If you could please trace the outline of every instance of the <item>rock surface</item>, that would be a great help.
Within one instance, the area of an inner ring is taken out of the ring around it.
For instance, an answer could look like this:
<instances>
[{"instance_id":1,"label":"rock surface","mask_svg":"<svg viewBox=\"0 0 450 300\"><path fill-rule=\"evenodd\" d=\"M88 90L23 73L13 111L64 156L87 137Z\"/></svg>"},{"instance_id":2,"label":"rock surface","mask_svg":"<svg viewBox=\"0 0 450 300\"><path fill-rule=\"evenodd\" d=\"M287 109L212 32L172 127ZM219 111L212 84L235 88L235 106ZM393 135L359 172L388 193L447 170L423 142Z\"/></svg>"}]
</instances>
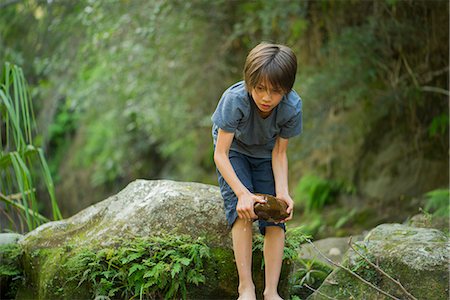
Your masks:
<instances>
[{"instance_id":1,"label":"rock surface","mask_svg":"<svg viewBox=\"0 0 450 300\"><path fill-rule=\"evenodd\" d=\"M448 233L450 226L448 217L441 217L430 215L421 214L417 214L406 221L405 224L406 225L414 227L427 228L434 228L440 230L444 232L447 231Z\"/></svg>"},{"instance_id":2,"label":"rock surface","mask_svg":"<svg viewBox=\"0 0 450 300\"><path fill-rule=\"evenodd\" d=\"M376 262L380 267L394 278L399 280L408 291L418 299L436 300L447 298L449 291L449 276L448 272L449 256L449 240L441 231L434 229L418 228L397 224L383 224L372 230L363 241L355 244L359 246L359 252L370 258L372 262ZM338 299L389 299L358 280L343 269L336 269L327 278L317 292L311 295L308 299L327 299L322 294ZM405 295L389 280L371 267L353 250L349 250L344 259L344 265L350 269L354 270L360 275L383 290L401 299L406 299Z\"/></svg>"},{"instance_id":3,"label":"rock surface","mask_svg":"<svg viewBox=\"0 0 450 300\"><path fill-rule=\"evenodd\" d=\"M23 235L14 233L0 233L0 245L15 244L23 237Z\"/></svg>"},{"instance_id":4,"label":"rock surface","mask_svg":"<svg viewBox=\"0 0 450 300\"><path fill-rule=\"evenodd\" d=\"M211 244L218 245L230 245L230 239L223 210L223 201L217 187L198 183L188 183L163 180L157 181L135 180L119 193L84 210L66 220L46 223L24 237L26 243L33 241L33 246L60 246L68 242L75 242L79 245L88 245L98 241L102 245L109 245L106 237L145 236L162 232L174 231L194 237L204 236L213 233Z\"/></svg>"},{"instance_id":5,"label":"rock surface","mask_svg":"<svg viewBox=\"0 0 450 300\"><path fill-rule=\"evenodd\" d=\"M92 249L115 246L114 241L118 238L132 239L140 236L144 237L161 233L187 234L193 238L206 237L206 242L211 249L213 263L205 268L206 284L188 290L191 297L208 299L237 297L237 275L232 248L231 237L225 218L222 199L218 187L196 183L175 182L166 180L156 181L137 180L131 183L123 190L117 194L84 210L70 218L62 221L47 223L26 235L21 241L25 251L24 265L28 267L25 271L36 298L43 299L61 298L61 292L56 291L63 285L56 279L71 275L61 268L68 255L74 255L82 246ZM262 289L263 274L260 268L260 257L254 256L254 279L258 289ZM89 292L79 287L73 290L64 290L63 295L77 298L90 297ZM280 287L287 284L287 280L281 280Z\"/></svg>"}]
</instances>

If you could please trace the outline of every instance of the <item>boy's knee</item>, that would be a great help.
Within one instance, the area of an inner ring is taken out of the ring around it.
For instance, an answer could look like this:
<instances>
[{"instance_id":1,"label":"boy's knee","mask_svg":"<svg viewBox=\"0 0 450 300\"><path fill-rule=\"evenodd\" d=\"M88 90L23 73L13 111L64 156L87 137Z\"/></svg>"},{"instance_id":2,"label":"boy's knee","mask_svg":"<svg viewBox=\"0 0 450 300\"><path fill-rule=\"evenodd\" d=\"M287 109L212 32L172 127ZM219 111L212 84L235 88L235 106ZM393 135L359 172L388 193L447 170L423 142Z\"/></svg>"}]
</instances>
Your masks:
<instances>
[{"instance_id":1,"label":"boy's knee","mask_svg":"<svg viewBox=\"0 0 450 300\"><path fill-rule=\"evenodd\" d=\"M273 229L268 229L271 230L282 230L284 233L286 230L286 228L284 223L278 223L268 222L260 220L259 223L259 230L262 235L265 235L268 228L275 228Z\"/></svg>"},{"instance_id":2,"label":"boy's knee","mask_svg":"<svg viewBox=\"0 0 450 300\"><path fill-rule=\"evenodd\" d=\"M251 228L252 226L253 221L251 220L244 219L237 217L232 225L232 229L236 228L234 227L241 228Z\"/></svg>"}]
</instances>

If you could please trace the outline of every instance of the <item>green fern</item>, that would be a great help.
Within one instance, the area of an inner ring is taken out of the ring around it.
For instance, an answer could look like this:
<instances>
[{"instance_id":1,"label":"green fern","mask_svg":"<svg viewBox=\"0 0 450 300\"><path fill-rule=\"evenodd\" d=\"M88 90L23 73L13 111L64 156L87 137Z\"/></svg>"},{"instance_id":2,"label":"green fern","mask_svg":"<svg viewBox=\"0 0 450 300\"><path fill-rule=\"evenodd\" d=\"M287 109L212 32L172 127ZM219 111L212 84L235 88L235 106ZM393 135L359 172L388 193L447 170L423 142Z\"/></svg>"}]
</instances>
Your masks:
<instances>
[{"instance_id":1,"label":"green fern","mask_svg":"<svg viewBox=\"0 0 450 300\"><path fill-rule=\"evenodd\" d=\"M305 207L306 211L310 212L315 211L320 211L325 205L333 202L339 193L354 193L354 188L332 180L327 180L314 175L304 175L301 179L296 187L295 186L294 193L296 202Z\"/></svg>"},{"instance_id":2,"label":"green fern","mask_svg":"<svg viewBox=\"0 0 450 300\"><path fill-rule=\"evenodd\" d=\"M298 247L312 237L305 233L305 227L301 226L286 230L286 235L284 251L283 256L283 261L290 261L295 260L298 256ZM264 248L264 235L254 235L252 249L253 253L260 252L262 253ZM261 269L265 268L264 267L264 259L262 259L261 264Z\"/></svg>"},{"instance_id":3,"label":"green fern","mask_svg":"<svg viewBox=\"0 0 450 300\"><path fill-rule=\"evenodd\" d=\"M444 217L449 217L450 207L449 197L450 193L449 194L449 189L436 189L425 194L427 200L426 201L425 210L431 213L435 216Z\"/></svg>"},{"instance_id":4,"label":"green fern","mask_svg":"<svg viewBox=\"0 0 450 300\"><path fill-rule=\"evenodd\" d=\"M189 236L167 235L143 238L137 238L133 241L116 241L122 246L118 249L110 248L101 249L97 252L90 249L83 249L76 255L68 259L64 266L73 276L68 279L66 283L75 282L80 286L86 284L91 290L93 295L98 296L133 299L138 297L148 299L162 298L166 299L187 298L187 287L192 284L197 285L204 283L206 279L203 273L203 265L210 256L209 247L203 243L203 239L192 241Z\"/></svg>"}]
</instances>

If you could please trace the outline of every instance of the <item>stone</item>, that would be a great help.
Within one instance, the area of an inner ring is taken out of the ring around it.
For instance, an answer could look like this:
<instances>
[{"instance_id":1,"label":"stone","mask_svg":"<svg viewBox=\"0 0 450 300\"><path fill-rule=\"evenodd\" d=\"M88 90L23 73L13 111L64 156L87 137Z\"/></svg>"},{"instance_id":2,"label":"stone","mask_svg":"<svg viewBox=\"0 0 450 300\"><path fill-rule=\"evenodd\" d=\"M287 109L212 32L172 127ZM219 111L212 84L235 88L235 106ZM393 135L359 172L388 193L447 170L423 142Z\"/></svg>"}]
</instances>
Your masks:
<instances>
[{"instance_id":1,"label":"stone","mask_svg":"<svg viewBox=\"0 0 450 300\"><path fill-rule=\"evenodd\" d=\"M434 229L411 227L399 224L382 224L370 231L363 241L354 243L357 249L391 276L401 282L405 289L418 299L436 300L447 298L449 291L449 276L448 269L450 244L447 236L441 231ZM310 296L307 300L318 299L324 299L328 296L337 299L388 299L388 298L354 277L346 271L337 267L327 278L317 291ZM344 258L343 265L357 273L384 291L400 299L406 299L405 294L393 283L363 260L360 255L350 249Z\"/></svg>"},{"instance_id":2,"label":"stone","mask_svg":"<svg viewBox=\"0 0 450 300\"><path fill-rule=\"evenodd\" d=\"M72 276L63 267L65 261L85 247L93 250L106 247L120 247L117 243L117 238L131 240L137 237L145 237L164 233L189 235L193 240L205 236L205 241L211 250L211 260L205 267L204 274L206 278L205 284L189 287L188 298L236 298L238 281L230 234L225 217L222 198L218 187L204 184L163 180L150 181L146 180L135 180L119 193L84 210L65 220L46 223L28 234L20 241L25 253L23 263L28 282L26 283L34 290L33 298L44 299L65 298L93 298L87 288L64 285L64 278ZM260 267L262 254L254 255L254 278L257 289L262 290L264 275ZM287 290L289 266L283 268L282 277L280 281L280 290ZM63 285L64 291L60 291Z\"/></svg>"},{"instance_id":3,"label":"stone","mask_svg":"<svg viewBox=\"0 0 450 300\"><path fill-rule=\"evenodd\" d=\"M435 216L430 214L424 215L426 214L417 214L412 217L403 224L414 227L427 228L434 228L440 230L444 232L448 232L450 227L449 226L449 221L450 221L448 217L443 217Z\"/></svg>"},{"instance_id":4,"label":"stone","mask_svg":"<svg viewBox=\"0 0 450 300\"><path fill-rule=\"evenodd\" d=\"M255 203L254 209L255 213L258 217L260 219L270 222L280 222L290 216L287 212L287 204L282 200L275 197L271 195L263 194L254 194L261 197L268 202L264 203Z\"/></svg>"},{"instance_id":5,"label":"stone","mask_svg":"<svg viewBox=\"0 0 450 300\"><path fill-rule=\"evenodd\" d=\"M15 233L0 233L0 245L15 244L23 237L23 235Z\"/></svg>"}]
</instances>

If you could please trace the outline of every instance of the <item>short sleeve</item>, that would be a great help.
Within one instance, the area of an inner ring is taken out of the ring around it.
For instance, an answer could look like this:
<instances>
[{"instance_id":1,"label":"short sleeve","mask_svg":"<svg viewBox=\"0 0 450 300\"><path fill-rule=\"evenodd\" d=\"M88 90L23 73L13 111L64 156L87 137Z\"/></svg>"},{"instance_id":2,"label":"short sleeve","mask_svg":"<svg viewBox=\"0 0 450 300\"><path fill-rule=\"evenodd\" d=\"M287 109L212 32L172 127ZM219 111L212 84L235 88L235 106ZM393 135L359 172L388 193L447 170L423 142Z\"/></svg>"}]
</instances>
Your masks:
<instances>
[{"instance_id":1,"label":"short sleeve","mask_svg":"<svg viewBox=\"0 0 450 300\"><path fill-rule=\"evenodd\" d=\"M291 118L281 127L279 136L286 139L296 136L301 134L302 130L302 115L301 100L296 107L295 112Z\"/></svg>"},{"instance_id":2,"label":"short sleeve","mask_svg":"<svg viewBox=\"0 0 450 300\"><path fill-rule=\"evenodd\" d=\"M218 127L226 131L231 132L235 132L241 120L245 117L246 113L246 106L243 100L240 96L230 92L223 93L223 95L211 119Z\"/></svg>"}]
</instances>

